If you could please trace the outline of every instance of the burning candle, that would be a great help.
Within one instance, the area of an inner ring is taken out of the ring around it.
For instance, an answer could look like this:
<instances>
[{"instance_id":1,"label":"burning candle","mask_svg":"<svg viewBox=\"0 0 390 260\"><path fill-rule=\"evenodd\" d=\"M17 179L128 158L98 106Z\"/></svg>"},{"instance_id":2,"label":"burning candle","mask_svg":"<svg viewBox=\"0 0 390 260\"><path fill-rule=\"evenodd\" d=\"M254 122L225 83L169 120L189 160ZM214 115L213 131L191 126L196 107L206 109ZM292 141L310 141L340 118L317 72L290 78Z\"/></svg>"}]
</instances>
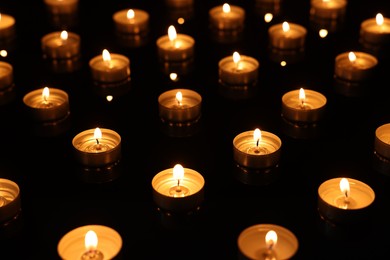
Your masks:
<instances>
[{"instance_id":1,"label":"burning candle","mask_svg":"<svg viewBox=\"0 0 390 260\"><path fill-rule=\"evenodd\" d=\"M113 259L118 256L123 244L122 239L119 233L113 229L109 227L101 225L85 225L72 230L64 235L60 240L57 247L57 251L61 259L92 259L96 260Z\"/></svg>"},{"instance_id":2,"label":"burning candle","mask_svg":"<svg viewBox=\"0 0 390 260\"><path fill-rule=\"evenodd\" d=\"M209 14L210 26L219 30L241 30L244 26L245 14L245 10L239 6L231 5L226 3L224 4L210 9Z\"/></svg>"},{"instance_id":3,"label":"burning candle","mask_svg":"<svg viewBox=\"0 0 390 260\"><path fill-rule=\"evenodd\" d=\"M13 85L13 66L10 64L9 63L0 61L0 92L4 91L5 90Z\"/></svg>"},{"instance_id":4,"label":"burning candle","mask_svg":"<svg viewBox=\"0 0 390 260\"><path fill-rule=\"evenodd\" d=\"M272 224L256 224L245 229L239 234L237 242L240 255L243 259L265 259L263 260L272 259L291 259L296 253L298 249L298 240L294 234L289 230L281 226Z\"/></svg>"},{"instance_id":5,"label":"burning candle","mask_svg":"<svg viewBox=\"0 0 390 260\"><path fill-rule=\"evenodd\" d=\"M165 92L161 94L158 98L159 110L159 115L162 121L171 124L187 125L198 121L201 115L201 109L202 97L196 92L192 90L188 89L174 89Z\"/></svg>"},{"instance_id":6,"label":"burning candle","mask_svg":"<svg viewBox=\"0 0 390 260\"><path fill-rule=\"evenodd\" d=\"M158 39L156 43L158 48L158 55L161 60L169 62L181 62L192 59L194 54L194 48L195 40L191 36L183 34L177 34L175 28L172 24L168 29L168 35L162 36Z\"/></svg>"},{"instance_id":7,"label":"burning candle","mask_svg":"<svg viewBox=\"0 0 390 260\"><path fill-rule=\"evenodd\" d=\"M8 179L0 178L0 224L4 224L10 221L17 216L21 209L20 202L20 190L18 185L14 182Z\"/></svg>"},{"instance_id":8,"label":"burning candle","mask_svg":"<svg viewBox=\"0 0 390 260\"><path fill-rule=\"evenodd\" d=\"M348 223L352 224L362 220L365 218L370 205L374 202L375 194L372 188L363 182L349 178L333 178L322 183L318 189L318 209L322 217L336 223Z\"/></svg>"},{"instance_id":9,"label":"burning candle","mask_svg":"<svg viewBox=\"0 0 390 260\"><path fill-rule=\"evenodd\" d=\"M234 52L232 56L225 57L218 63L219 69L219 78L221 83L232 86L245 86L257 84L259 63L256 59L248 56L241 55L237 52Z\"/></svg>"},{"instance_id":10,"label":"burning candle","mask_svg":"<svg viewBox=\"0 0 390 260\"><path fill-rule=\"evenodd\" d=\"M293 122L297 122L314 123L319 121L323 115L325 107L327 100L325 96L318 92L311 90L304 90L302 87L298 90L294 90L288 92L282 96L282 116L288 120Z\"/></svg>"},{"instance_id":11,"label":"burning candle","mask_svg":"<svg viewBox=\"0 0 390 260\"><path fill-rule=\"evenodd\" d=\"M281 152L281 147L282 143L280 138L274 134L269 132L264 131L260 131L257 127L254 131L246 131L237 135L233 140L233 148L234 160L240 165L247 168L255 169L259 169L272 167L277 165L279 161Z\"/></svg>"},{"instance_id":12,"label":"burning candle","mask_svg":"<svg viewBox=\"0 0 390 260\"><path fill-rule=\"evenodd\" d=\"M14 36L15 30L15 20L13 16L7 14L1 13L0 14L0 41L11 38Z\"/></svg>"},{"instance_id":13,"label":"burning candle","mask_svg":"<svg viewBox=\"0 0 390 260\"><path fill-rule=\"evenodd\" d=\"M91 72L93 80L98 84L119 84L130 80L130 60L126 56L119 54L112 54L106 49L104 49L101 55L95 57L90 60L89 65Z\"/></svg>"},{"instance_id":14,"label":"burning candle","mask_svg":"<svg viewBox=\"0 0 390 260\"><path fill-rule=\"evenodd\" d=\"M388 46L390 43L390 19L385 17L380 13L378 13L375 18L368 19L362 22L360 26L360 41L376 47L384 46Z\"/></svg>"},{"instance_id":15,"label":"burning candle","mask_svg":"<svg viewBox=\"0 0 390 260\"><path fill-rule=\"evenodd\" d=\"M300 25L292 23L284 22L283 23L274 25L269 28L268 33L271 47L278 49L287 50L295 50L304 49L305 43L307 32L306 28Z\"/></svg>"},{"instance_id":16,"label":"burning candle","mask_svg":"<svg viewBox=\"0 0 390 260\"><path fill-rule=\"evenodd\" d=\"M63 30L64 31L50 33L41 38L41 47L45 58L56 59L70 59L80 56L80 38L77 34Z\"/></svg>"},{"instance_id":17,"label":"burning candle","mask_svg":"<svg viewBox=\"0 0 390 260\"><path fill-rule=\"evenodd\" d=\"M367 53L361 52L346 52L340 54L336 56L335 61L335 69L334 73L336 78L346 81L359 82L365 81L371 78L378 63L377 58Z\"/></svg>"},{"instance_id":18,"label":"burning candle","mask_svg":"<svg viewBox=\"0 0 390 260\"><path fill-rule=\"evenodd\" d=\"M96 127L98 128L86 130L78 134L73 138L72 143L75 151L76 159L83 165L91 167L97 167L97 168L113 164L119 161L121 157L121 137L118 133L114 131L109 129L102 128Z\"/></svg>"},{"instance_id":19,"label":"burning candle","mask_svg":"<svg viewBox=\"0 0 390 260\"><path fill-rule=\"evenodd\" d=\"M23 101L26 106L28 110L29 116L35 121L45 122L52 121L57 121L63 119L69 115L69 107L68 94L64 91L59 89L53 88L44 87L39 89L34 90L28 93L23 97Z\"/></svg>"},{"instance_id":20,"label":"burning candle","mask_svg":"<svg viewBox=\"0 0 390 260\"><path fill-rule=\"evenodd\" d=\"M374 148L376 153L386 160L390 160L390 123L388 123L378 127L375 132L375 137Z\"/></svg>"},{"instance_id":21,"label":"burning candle","mask_svg":"<svg viewBox=\"0 0 390 260\"><path fill-rule=\"evenodd\" d=\"M158 207L165 210L176 212L180 212L193 210L200 206L204 198L204 188L205 182L203 176L198 172L188 168L184 168L181 164L177 164L172 168L164 170L155 175L152 180L153 194L153 198Z\"/></svg>"},{"instance_id":22,"label":"burning candle","mask_svg":"<svg viewBox=\"0 0 390 260\"><path fill-rule=\"evenodd\" d=\"M311 0L310 15L323 19L337 19L345 15L346 10L347 2L346 0Z\"/></svg>"},{"instance_id":23,"label":"burning candle","mask_svg":"<svg viewBox=\"0 0 390 260\"><path fill-rule=\"evenodd\" d=\"M48 11L53 14L57 15L62 14L71 14L77 12L78 6L78 0L44 0L44 2Z\"/></svg>"},{"instance_id":24,"label":"burning candle","mask_svg":"<svg viewBox=\"0 0 390 260\"><path fill-rule=\"evenodd\" d=\"M149 15L146 11L138 9L127 9L116 12L113 16L113 20L115 24L116 31L120 34L141 34L146 33L149 29Z\"/></svg>"}]
</instances>

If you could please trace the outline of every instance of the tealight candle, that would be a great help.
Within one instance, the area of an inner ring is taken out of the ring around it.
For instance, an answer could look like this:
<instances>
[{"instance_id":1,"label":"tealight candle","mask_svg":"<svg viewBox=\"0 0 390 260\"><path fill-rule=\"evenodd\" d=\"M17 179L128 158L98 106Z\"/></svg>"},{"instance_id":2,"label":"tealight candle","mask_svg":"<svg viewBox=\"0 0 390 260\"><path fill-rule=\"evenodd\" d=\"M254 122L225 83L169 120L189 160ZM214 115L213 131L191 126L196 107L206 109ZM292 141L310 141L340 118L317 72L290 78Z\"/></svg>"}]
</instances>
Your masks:
<instances>
[{"instance_id":1,"label":"tealight candle","mask_svg":"<svg viewBox=\"0 0 390 260\"><path fill-rule=\"evenodd\" d=\"M219 66L219 78L221 83L232 86L245 86L257 84L259 63L256 59L248 56L241 55L237 52L234 52L232 56L226 57L219 61L218 68Z\"/></svg>"},{"instance_id":2,"label":"tealight candle","mask_svg":"<svg viewBox=\"0 0 390 260\"><path fill-rule=\"evenodd\" d=\"M0 92L12 86L13 84L13 66L10 64L9 63L0 61Z\"/></svg>"},{"instance_id":3,"label":"tealight candle","mask_svg":"<svg viewBox=\"0 0 390 260\"><path fill-rule=\"evenodd\" d=\"M346 0L311 0L310 15L315 16L322 19L337 19L345 15L346 10L347 2Z\"/></svg>"},{"instance_id":4,"label":"tealight candle","mask_svg":"<svg viewBox=\"0 0 390 260\"><path fill-rule=\"evenodd\" d=\"M116 259L120 252L123 244L122 239L119 233L113 229L109 227L101 225L85 225L72 230L64 235L60 240L57 246L57 251L61 259L94 259L98 260L109 259Z\"/></svg>"},{"instance_id":5,"label":"tealight candle","mask_svg":"<svg viewBox=\"0 0 390 260\"><path fill-rule=\"evenodd\" d=\"M170 7L180 8L189 6L193 5L194 1L195 0L165 0L165 4Z\"/></svg>"},{"instance_id":6,"label":"tealight candle","mask_svg":"<svg viewBox=\"0 0 390 260\"><path fill-rule=\"evenodd\" d=\"M93 129L86 130L78 134L73 138L72 143L75 151L76 159L83 165L91 167L100 167L110 165L115 163L119 161L121 157L121 136L116 132L112 130L103 128L97 128Z\"/></svg>"},{"instance_id":7,"label":"tealight candle","mask_svg":"<svg viewBox=\"0 0 390 260\"><path fill-rule=\"evenodd\" d=\"M388 123L378 127L375 132L375 139L374 146L375 152L381 156L383 158L387 160L390 160L390 123Z\"/></svg>"},{"instance_id":8,"label":"tealight candle","mask_svg":"<svg viewBox=\"0 0 390 260\"><path fill-rule=\"evenodd\" d=\"M18 185L14 182L8 179L0 178L0 224L4 224L10 221L17 216L20 211L21 207L20 196L20 190Z\"/></svg>"},{"instance_id":9,"label":"tealight candle","mask_svg":"<svg viewBox=\"0 0 390 260\"><path fill-rule=\"evenodd\" d=\"M113 20L115 24L116 31L121 34L139 34L146 33L149 29L148 30L149 22L149 15L146 11L138 9L127 9L125 10L121 10L113 14Z\"/></svg>"},{"instance_id":10,"label":"tealight candle","mask_svg":"<svg viewBox=\"0 0 390 260\"><path fill-rule=\"evenodd\" d=\"M240 30L244 27L245 15L245 10L239 6L231 5L226 3L222 5L214 7L215 8L210 9L209 14L210 26L219 30Z\"/></svg>"},{"instance_id":11,"label":"tealight candle","mask_svg":"<svg viewBox=\"0 0 390 260\"><path fill-rule=\"evenodd\" d=\"M161 209L174 212L182 212L194 210L200 206L204 198L204 189L205 181L202 175L198 172L188 168L184 168L181 164L177 164L172 168L164 170L155 175L152 180L153 194L153 198L155 202Z\"/></svg>"},{"instance_id":12,"label":"tealight candle","mask_svg":"<svg viewBox=\"0 0 390 260\"><path fill-rule=\"evenodd\" d=\"M101 55L95 57L90 60L89 65L91 72L93 80L99 84L119 84L128 81L130 78L130 60L126 56L119 54L112 54L106 49L104 49Z\"/></svg>"},{"instance_id":13,"label":"tealight candle","mask_svg":"<svg viewBox=\"0 0 390 260\"><path fill-rule=\"evenodd\" d=\"M336 56L335 61L335 69L334 73L336 78L346 81L358 82L365 81L371 78L378 63L377 58L367 53L361 52L345 52Z\"/></svg>"},{"instance_id":14,"label":"tealight candle","mask_svg":"<svg viewBox=\"0 0 390 260\"><path fill-rule=\"evenodd\" d=\"M35 121L44 122L61 120L69 115L69 107L68 94L64 91L59 89L53 88L44 87L39 89L34 90L28 93L23 97L23 101L27 108L27 111L32 119Z\"/></svg>"},{"instance_id":15,"label":"tealight candle","mask_svg":"<svg viewBox=\"0 0 390 260\"><path fill-rule=\"evenodd\" d=\"M45 4L47 9L50 13L58 15L59 14L71 14L77 12L78 6L78 0L44 0Z\"/></svg>"},{"instance_id":16,"label":"tealight candle","mask_svg":"<svg viewBox=\"0 0 390 260\"><path fill-rule=\"evenodd\" d=\"M390 43L390 19L385 17L380 13L378 13L375 18L368 19L362 22L360 28L360 41L370 44L374 46L388 46Z\"/></svg>"},{"instance_id":17,"label":"tealight candle","mask_svg":"<svg viewBox=\"0 0 390 260\"><path fill-rule=\"evenodd\" d=\"M336 223L354 224L364 219L365 218L370 205L374 202L375 194L371 187L361 181L349 178L333 178L322 183L318 189L318 208L320 215L326 219Z\"/></svg>"},{"instance_id":18,"label":"tealight candle","mask_svg":"<svg viewBox=\"0 0 390 260\"><path fill-rule=\"evenodd\" d=\"M292 259L298 250L298 239L291 231L282 226L271 224L257 224L244 229L239 235L237 240L240 256L244 259L265 259L263 260L272 259Z\"/></svg>"},{"instance_id":19,"label":"tealight candle","mask_svg":"<svg viewBox=\"0 0 390 260\"><path fill-rule=\"evenodd\" d=\"M269 168L277 165L279 161L281 152L281 147L282 143L280 138L274 134L269 132L264 131L260 131L257 127L254 131L246 131L237 135L233 140L233 155L235 161L240 165L244 167L252 169L256 169Z\"/></svg>"},{"instance_id":20,"label":"tealight candle","mask_svg":"<svg viewBox=\"0 0 390 260\"><path fill-rule=\"evenodd\" d=\"M158 48L158 55L161 60L169 62L182 62L193 58L194 52L194 48L195 40L191 36L184 34L177 34L175 28L172 24L168 29L168 35L162 36L158 39L156 43Z\"/></svg>"},{"instance_id":21,"label":"tealight candle","mask_svg":"<svg viewBox=\"0 0 390 260\"><path fill-rule=\"evenodd\" d=\"M68 32L64 30L60 32L53 32L45 35L41 40L41 47L45 58L54 59L69 59L77 57L80 55L80 37L76 33Z\"/></svg>"},{"instance_id":22,"label":"tealight candle","mask_svg":"<svg viewBox=\"0 0 390 260\"><path fill-rule=\"evenodd\" d=\"M273 25L269 28L268 33L269 37L270 45L273 48L285 50L296 50L303 49L305 45L306 38L307 32L306 28L298 24L292 23L285 22Z\"/></svg>"},{"instance_id":23,"label":"tealight candle","mask_svg":"<svg viewBox=\"0 0 390 260\"><path fill-rule=\"evenodd\" d=\"M175 89L164 92L158 97L159 111L159 115L162 121L172 124L180 124L178 125L187 124L185 125L191 124L195 122L200 118L201 114L201 109L202 97L196 92L192 90L188 89Z\"/></svg>"},{"instance_id":24,"label":"tealight candle","mask_svg":"<svg viewBox=\"0 0 390 260\"><path fill-rule=\"evenodd\" d=\"M314 123L319 121L323 115L325 107L327 100L325 96L318 92L301 88L302 89L290 91L286 93L282 96L282 116L288 120L293 122L297 122Z\"/></svg>"},{"instance_id":25,"label":"tealight candle","mask_svg":"<svg viewBox=\"0 0 390 260\"><path fill-rule=\"evenodd\" d=\"M13 16L7 14L1 13L0 14L0 41L8 38L12 38L14 35L15 31L15 20Z\"/></svg>"}]
</instances>

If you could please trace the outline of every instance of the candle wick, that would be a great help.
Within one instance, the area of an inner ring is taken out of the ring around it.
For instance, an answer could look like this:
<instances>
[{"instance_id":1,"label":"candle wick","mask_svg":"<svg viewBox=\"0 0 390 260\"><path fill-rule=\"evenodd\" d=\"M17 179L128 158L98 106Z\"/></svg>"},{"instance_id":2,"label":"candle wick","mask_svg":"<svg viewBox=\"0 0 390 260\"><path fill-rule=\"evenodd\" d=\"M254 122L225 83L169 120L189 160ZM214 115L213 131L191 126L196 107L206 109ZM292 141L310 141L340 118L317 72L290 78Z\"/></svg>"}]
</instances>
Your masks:
<instances>
[{"instance_id":1,"label":"candle wick","mask_svg":"<svg viewBox=\"0 0 390 260\"><path fill-rule=\"evenodd\" d=\"M96 142L99 146L99 141L100 140L96 139Z\"/></svg>"},{"instance_id":2,"label":"candle wick","mask_svg":"<svg viewBox=\"0 0 390 260\"><path fill-rule=\"evenodd\" d=\"M270 243L268 247L268 250L271 251L273 250L274 242L272 241L270 241Z\"/></svg>"},{"instance_id":3,"label":"candle wick","mask_svg":"<svg viewBox=\"0 0 390 260\"><path fill-rule=\"evenodd\" d=\"M176 192L181 192L180 181L180 179L177 180L177 185Z\"/></svg>"}]
</instances>

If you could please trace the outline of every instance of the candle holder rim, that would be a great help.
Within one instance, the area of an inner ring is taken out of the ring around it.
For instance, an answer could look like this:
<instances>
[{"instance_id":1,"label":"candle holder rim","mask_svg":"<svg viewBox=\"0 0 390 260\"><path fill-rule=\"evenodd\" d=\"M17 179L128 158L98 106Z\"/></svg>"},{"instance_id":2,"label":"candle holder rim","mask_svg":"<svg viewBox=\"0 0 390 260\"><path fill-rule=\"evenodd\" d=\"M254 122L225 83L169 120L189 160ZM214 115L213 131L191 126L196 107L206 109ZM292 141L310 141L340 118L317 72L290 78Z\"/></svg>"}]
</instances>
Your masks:
<instances>
[{"instance_id":1,"label":"candle holder rim","mask_svg":"<svg viewBox=\"0 0 390 260\"><path fill-rule=\"evenodd\" d=\"M282 144L282 141L280 137L275 134L274 133L262 130L261 131L263 138L264 136L263 134L266 134L266 136L274 138L277 143L279 144L279 149ZM247 130L249 131L245 131L238 134L233 138L233 143L235 148L236 147L235 144L237 140L241 137L246 136L253 136L254 130Z\"/></svg>"},{"instance_id":2,"label":"candle holder rim","mask_svg":"<svg viewBox=\"0 0 390 260\"><path fill-rule=\"evenodd\" d=\"M195 99L200 102L197 104L191 107L201 106L200 105L202 101L202 96L197 92L191 89L185 88L176 88L178 89L173 89L165 91L158 96L158 100L159 104L170 110L175 110L175 109L167 107L166 107L162 104L161 103L163 97L172 93L182 92L184 98L184 96L186 96L190 95L190 97L194 96L194 100ZM185 93L187 94L189 95L185 95Z\"/></svg>"},{"instance_id":3,"label":"candle holder rim","mask_svg":"<svg viewBox=\"0 0 390 260\"><path fill-rule=\"evenodd\" d=\"M95 70L102 71L106 71L103 69L98 69L93 66L95 64L98 62L104 61L102 55L102 54L96 56L91 59L90 60L88 64L89 64L89 67ZM126 65L127 67L130 63L130 59L126 56L122 54L116 53L111 53L110 51L111 60L114 58L119 58L126 63ZM121 68L118 69L122 69L122 66ZM114 70L113 68L112 70Z\"/></svg>"},{"instance_id":4,"label":"candle holder rim","mask_svg":"<svg viewBox=\"0 0 390 260\"><path fill-rule=\"evenodd\" d=\"M69 97L66 91L62 90L63 89L49 87L50 95L55 94L61 95L63 98L64 100L62 101L66 104ZM35 89L27 93L23 96L23 102L27 105L29 105L28 99L40 93L41 95L42 93L44 88L37 88L39 89ZM37 109L48 110L53 109L57 109L54 107L50 108L34 108Z\"/></svg>"},{"instance_id":5,"label":"candle holder rim","mask_svg":"<svg viewBox=\"0 0 390 260\"><path fill-rule=\"evenodd\" d=\"M92 128L94 129L88 129L80 132L73 137L72 142L73 146L79 151L86 154L90 154L90 153L77 149L75 145L75 141L82 136L86 135L90 133L93 134L96 128ZM102 132L103 135L104 133L104 132L112 134L116 137L118 142L117 146L119 146L121 142L121 137L119 133L111 129L99 127L99 128ZM110 149L110 150L102 152L98 153L100 154L103 154L107 152L109 152L113 149ZM102 139L104 139L104 136L102 136ZM117 147L113 148L114 149Z\"/></svg>"},{"instance_id":6,"label":"candle holder rim","mask_svg":"<svg viewBox=\"0 0 390 260\"><path fill-rule=\"evenodd\" d=\"M375 133L375 138L381 143L386 146L390 146L390 143L387 143L383 141L380 137L380 132L384 130L389 130L390 132L390 123L385 123L387 124L384 124L376 128Z\"/></svg>"},{"instance_id":7,"label":"candle holder rim","mask_svg":"<svg viewBox=\"0 0 390 260\"><path fill-rule=\"evenodd\" d=\"M307 35L307 30L303 25L296 23L292 22L288 22L290 29L295 28L293 29L298 29L305 35ZM270 33L274 31L277 30L282 27L283 23L278 23L269 27L268 32L269 30L269 34Z\"/></svg>"},{"instance_id":8,"label":"candle holder rim","mask_svg":"<svg viewBox=\"0 0 390 260\"><path fill-rule=\"evenodd\" d=\"M321 102L320 106L314 108L306 111L306 112L322 109L326 104L327 103L327 99L325 95L317 91L309 89L304 89L305 93L305 94L314 95L314 94L319 96L317 100L321 101ZM297 92L299 93L299 90L292 90L287 92L282 96L282 104L289 108L290 109L296 111L300 111L305 112L305 111L295 107L291 107L285 103L286 99L290 97L288 96L291 95ZM307 98L307 95L306 96Z\"/></svg>"},{"instance_id":9,"label":"candle holder rim","mask_svg":"<svg viewBox=\"0 0 390 260\"><path fill-rule=\"evenodd\" d=\"M378 64L378 59L373 55L369 53L362 51L346 51L341 53L336 56L335 61L337 62L346 58L348 59L348 56L350 52L353 52L356 56L356 58L367 58L371 60L373 62L374 66ZM370 69L372 68L367 68Z\"/></svg>"},{"instance_id":10,"label":"candle holder rim","mask_svg":"<svg viewBox=\"0 0 390 260\"><path fill-rule=\"evenodd\" d=\"M187 40L188 43L191 43L191 45L195 44L195 39L191 36L187 34L182 33L178 33L176 34L176 38L177 40L180 36L180 39L185 40ZM157 39L156 43L158 46L161 42L165 42L167 39L169 42L169 36L167 35L162 35ZM194 46L190 46L187 48L191 48Z\"/></svg>"},{"instance_id":11,"label":"candle holder rim","mask_svg":"<svg viewBox=\"0 0 390 260\"><path fill-rule=\"evenodd\" d=\"M255 58L251 56L245 55L241 55L240 53L240 61L246 61L254 64L257 67L254 70L260 65L260 62ZM221 59L218 63L219 66L221 66L225 63L229 61L233 61L233 59L232 54L231 56L227 56Z\"/></svg>"}]
</instances>

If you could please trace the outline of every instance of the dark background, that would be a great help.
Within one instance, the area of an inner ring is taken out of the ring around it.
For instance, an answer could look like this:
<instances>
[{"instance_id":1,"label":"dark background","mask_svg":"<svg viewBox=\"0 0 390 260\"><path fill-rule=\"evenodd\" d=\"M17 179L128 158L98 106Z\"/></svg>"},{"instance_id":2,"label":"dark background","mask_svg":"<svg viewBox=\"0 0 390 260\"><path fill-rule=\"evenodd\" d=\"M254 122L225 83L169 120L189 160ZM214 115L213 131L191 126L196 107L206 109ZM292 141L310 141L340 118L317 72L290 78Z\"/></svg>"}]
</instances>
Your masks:
<instances>
[{"instance_id":1,"label":"dark background","mask_svg":"<svg viewBox=\"0 0 390 260\"><path fill-rule=\"evenodd\" d=\"M121 259L214 259L238 259L237 238L243 229L256 224L269 223L283 226L295 234L300 244L295 259L384 259L390 256L389 176L376 171L373 166L375 128L390 121L388 58L380 57L375 77L366 85L364 95L347 96L335 91L333 75L334 59L338 53L353 50L363 50L358 40L360 23L380 12L387 18L390 14L389 6L383 1L349 0L345 21L340 30L321 40L309 21L309 1L282 1L280 14L268 25L255 7L255 1L233 1L228 3L244 7L246 12L245 28L242 37L233 43L219 43L213 38L208 25L208 10L224 1L195 1L192 16L182 25L177 25L173 11L162 1L80 1L76 24L66 29L81 35L81 69L70 73L56 73L44 61L40 47L40 38L46 34L60 29L51 22L42 1L22 1L1 0L0 12L12 15L16 18L16 40L8 50L8 56L0 59L13 64L16 96L14 100L0 107L0 136L1 140L0 177L12 180L20 186L22 209L19 218L9 227L2 227L0 246L0 259L58 259L57 245L62 236L79 226L97 224L109 226L119 232L124 242L120 255ZM342 176L358 179L374 188L376 196L370 217L366 222L352 228L329 225L320 219L317 209L317 190L320 184L328 179ZM243 184L235 178L232 148L232 141L236 134L257 128L277 134L282 140L282 154L279 166L280 177L268 186L258 186ZM160 171L172 167L177 163L200 172L205 177L205 199L199 211L193 215L175 221L160 213L153 202L151 180ZM120 173L116 179L105 183L89 183L75 160L71 140L77 133L97 126L116 130L122 136L122 158L115 171ZM301 87L318 91L327 96L326 115L320 126L320 134L317 138L303 139L294 138L282 131L281 98L285 92ZM203 96L200 131L189 137L172 137L163 132L158 116L158 97L162 92L177 87L194 89ZM70 127L63 133L53 136L44 136L34 131L24 109L23 96L30 91L44 86L63 89L68 93L70 102ZM131 89L124 95L116 97L109 103L97 93L90 76L88 61L105 49L128 56L131 63ZM218 89L218 61L235 51L256 58L260 64L257 91L253 97L243 100L227 99ZM158 60L155 40L166 33L172 23L178 32L190 35L195 39L195 57L192 70L177 82L171 82L162 70ZM270 25L285 20L303 25L308 29L304 60L300 62L283 67L269 59L267 30ZM115 36L112 16L114 12L129 8L140 8L150 13L150 38L143 47L131 48L119 45Z\"/></svg>"}]
</instances>

